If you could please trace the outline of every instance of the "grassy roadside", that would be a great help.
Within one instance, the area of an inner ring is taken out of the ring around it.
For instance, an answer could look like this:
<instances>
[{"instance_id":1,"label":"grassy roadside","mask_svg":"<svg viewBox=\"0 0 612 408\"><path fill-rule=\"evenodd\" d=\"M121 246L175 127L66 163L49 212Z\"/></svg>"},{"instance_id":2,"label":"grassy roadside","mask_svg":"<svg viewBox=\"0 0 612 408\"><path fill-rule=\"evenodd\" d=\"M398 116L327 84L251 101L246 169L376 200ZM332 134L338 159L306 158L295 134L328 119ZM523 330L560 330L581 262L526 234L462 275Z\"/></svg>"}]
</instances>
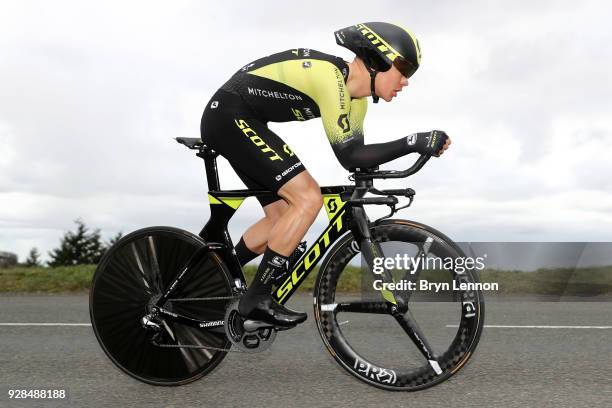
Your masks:
<instances>
[{"instance_id":1,"label":"grassy roadside","mask_svg":"<svg viewBox=\"0 0 612 408\"><path fill-rule=\"evenodd\" d=\"M75 266L70 266L53 268L31 267L0 268L0 292L35 292L52 293L75 292L88 290L90 286L93 274L95 270L96 265L79 265Z\"/></svg>"},{"instance_id":2,"label":"grassy roadside","mask_svg":"<svg viewBox=\"0 0 612 408\"><path fill-rule=\"evenodd\" d=\"M40 267L30 268L26 267L0 268L0 292L33 293L69 293L89 290L96 265L79 265L54 268L44 268ZM360 287L358 269L354 268L342 281L341 290L354 291ZM311 273L300 287L299 291L312 291L318 271L318 267ZM255 274L257 267L253 265L246 265L245 275L249 283Z\"/></svg>"},{"instance_id":3,"label":"grassy roadside","mask_svg":"<svg viewBox=\"0 0 612 408\"><path fill-rule=\"evenodd\" d=\"M499 293L508 294L576 295L581 296L590 296L612 293L612 266L574 269L569 268L547 269L540 269L534 272L490 270L485 270L480 273L481 282L499 283ZM65 293L85 291L89 289L96 265L80 265L67 267L49 268L32 268L20 267L0 269L0 292L33 293ZM338 290L349 292L359 291L361 287L361 281L360 268L350 267L343 274ZM300 291L312 291L318 270L314 270L300 287ZM430 271L419 278L433 281L448 281L435 271ZM247 281L251 280L256 270L256 266L248 265L245 269Z\"/></svg>"},{"instance_id":4,"label":"grassy roadside","mask_svg":"<svg viewBox=\"0 0 612 408\"><path fill-rule=\"evenodd\" d=\"M500 292L510 294L570 295L570 296L599 295L612 293L612 265L603 267L571 268L539 269L534 272L487 270L481 276L481 282L500 282Z\"/></svg>"}]
</instances>

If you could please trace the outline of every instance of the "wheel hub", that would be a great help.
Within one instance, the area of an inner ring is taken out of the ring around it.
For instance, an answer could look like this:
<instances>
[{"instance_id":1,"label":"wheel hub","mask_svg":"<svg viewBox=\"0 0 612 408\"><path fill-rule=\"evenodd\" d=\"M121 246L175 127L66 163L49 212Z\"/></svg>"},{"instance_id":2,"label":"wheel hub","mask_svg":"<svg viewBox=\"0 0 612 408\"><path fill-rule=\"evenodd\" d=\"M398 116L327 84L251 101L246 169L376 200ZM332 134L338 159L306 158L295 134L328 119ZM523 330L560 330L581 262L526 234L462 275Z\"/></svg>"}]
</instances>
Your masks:
<instances>
[{"instance_id":1,"label":"wheel hub","mask_svg":"<svg viewBox=\"0 0 612 408\"><path fill-rule=\"evenodd\" d=\"M159 300L162 296L162 295L163 294L159 293L154 295L149 299L146 308L147 313L152 313L154 308ZM173 305L171 301L167 300L163 305L159 306L159 307L164 309L170 312L173 312Z\"/></svg>"}]
</instances>

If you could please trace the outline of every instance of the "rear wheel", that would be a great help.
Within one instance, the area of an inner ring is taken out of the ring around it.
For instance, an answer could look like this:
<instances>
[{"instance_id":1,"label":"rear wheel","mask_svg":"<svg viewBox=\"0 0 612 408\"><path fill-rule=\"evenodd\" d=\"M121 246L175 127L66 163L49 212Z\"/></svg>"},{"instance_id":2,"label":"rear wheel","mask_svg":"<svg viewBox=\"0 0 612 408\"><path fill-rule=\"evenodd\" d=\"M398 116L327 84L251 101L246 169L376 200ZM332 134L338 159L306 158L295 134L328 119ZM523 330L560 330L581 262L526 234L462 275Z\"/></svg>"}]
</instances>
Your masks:
<instances>
[{"instance_id":1,"label":"rear wheel","mask_svg":"<svg viewBox=\"0 0 612 408\"><path fill-rule=\"evenodd\" d=\"M374 281L382 278L373 274L361 258L359 248L352 235L348 233L334 248L322 266L316 281L314 304L317 327L326 347L337 362L350 373L370 385L390 390L415 391L435 385L447 379L463 367L472 355L480 337L484 323L484 301L480 290L454 290L461 283L477 283L478 279L474 271L456 267L458 263L450 270L442 268L410 269L396 268L391 270L393 282L412 281L417 285L413 289L395 290L393 294L406 300L407 310L400 310L384 298L380 290L373 289ZM372 237L386 258L409 257L428 259L427 265L438 265L435 260L466 258L460 248L448 238L432 228L408 221L390 220L371 228ZM448 285L427 289L419 289L420 281Z\"/></svg>"},{"instance_id":2,"label":"rear wheel","mask_svg":"<svg viewBox=\"0 0 612 408\"><path fill-rule=\"evenodd\" d=\"M186 231L169 227L152 227L136 231L124 237L109 249L97 267L90 292L90 314L93 330L101 346L112 362L129 375L141 381L156 385L181 385L199 379L217 366L226 355L225 351L189 348L161 348L152 343L153 336L163 344L209 346L215 348L229 349L230 344L221 328L215 331L196 328L160 318L162 331L157 333L142 328L141 319L150 312L151 307L185 266L193 253L205 245L202 239ZM163 308L171 312L202 320L223 320L226 307L232 296L229 274L223 262L214 252L208 252L178 286ZM221 298L205 301L180 301L186 298Z\"/></svg>"}]
</instances>

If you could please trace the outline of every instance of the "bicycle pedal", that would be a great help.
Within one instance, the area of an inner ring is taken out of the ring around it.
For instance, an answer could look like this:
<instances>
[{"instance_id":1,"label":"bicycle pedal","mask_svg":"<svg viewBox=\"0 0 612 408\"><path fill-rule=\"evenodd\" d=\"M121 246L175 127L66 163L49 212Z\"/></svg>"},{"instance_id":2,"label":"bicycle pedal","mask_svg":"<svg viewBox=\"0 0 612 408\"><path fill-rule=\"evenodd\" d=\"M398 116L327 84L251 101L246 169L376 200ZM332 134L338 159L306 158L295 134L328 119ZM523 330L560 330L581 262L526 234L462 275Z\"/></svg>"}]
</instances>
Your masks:
<instances>
[{"instance_id":1,"label":"bicycle pedal","mask_svg":"<svg viewBox=\"0 0 612 408\"><path fill-rule=\"evenodd\" d=\"M243 327L246 333L247 332L254 332L260 329L272 328L276 327L272 324L266 322L254 320L245 320L243 323Z\"/></svg>"},{"instance_id":2,"label":"bicycle pedal","mask_svg":"<svg viewBox=\"0 0 612 408\"><path fill-rule=\"evenodd\" d=\"M296 327L296 325L292 325L294 326L275 326L274 329L276 331L282 331L289 330Z\"/></svg>"}]
</instances>

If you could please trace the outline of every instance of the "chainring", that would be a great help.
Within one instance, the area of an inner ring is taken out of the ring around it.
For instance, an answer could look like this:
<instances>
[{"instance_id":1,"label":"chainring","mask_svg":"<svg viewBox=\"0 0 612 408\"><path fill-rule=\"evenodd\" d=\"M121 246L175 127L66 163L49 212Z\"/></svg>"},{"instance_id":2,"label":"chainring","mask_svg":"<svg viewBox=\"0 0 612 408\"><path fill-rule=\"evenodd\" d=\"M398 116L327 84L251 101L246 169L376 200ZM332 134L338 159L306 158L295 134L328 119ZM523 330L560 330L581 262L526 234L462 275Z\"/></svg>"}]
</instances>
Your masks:
<instances>
[{"instance_id":1,"label":"chainring","mask_svg":"<svg viewBox=\"0 0 612 408\"><path fill-rule=\"evenodd\" d=\"M238 348L240 351L250 353L258 353L267 350L275 340L277 332L273 327L261 328L251 332L247 332L244 328L244 318L239 314L238 309L239 299L234 301L227 307L224 320L224 329L227 337L234 347Z\"/></svg>"}]
</instances>

